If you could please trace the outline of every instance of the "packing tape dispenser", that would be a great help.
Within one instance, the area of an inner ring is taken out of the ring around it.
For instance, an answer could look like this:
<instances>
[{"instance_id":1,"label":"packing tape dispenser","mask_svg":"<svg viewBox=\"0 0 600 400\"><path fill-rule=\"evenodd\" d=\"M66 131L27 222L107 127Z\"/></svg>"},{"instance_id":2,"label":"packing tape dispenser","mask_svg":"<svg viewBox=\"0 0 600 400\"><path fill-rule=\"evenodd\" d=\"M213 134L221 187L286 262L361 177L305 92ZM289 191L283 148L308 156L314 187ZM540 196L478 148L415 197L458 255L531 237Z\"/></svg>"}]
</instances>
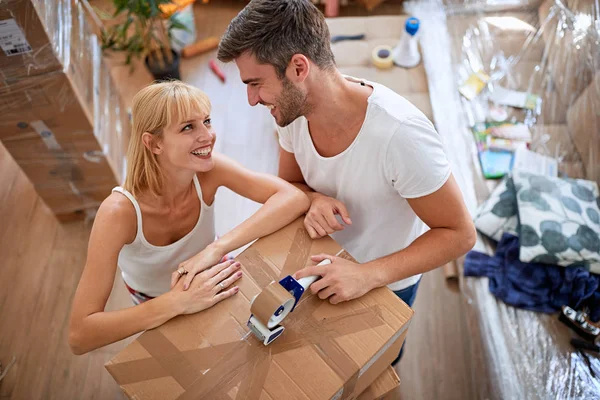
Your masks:
<instances>
[{"instance_id":1,"label":"packing tape dispenser","mask_svg":"<svg viewBox=\"0 0 600 400\"><path fill-rule=\"evenodd\" d=\"M303 294L308 288L313 283L321 277L318 275L310 276L296 280L290 274L277 282L273 282L269 285L259 294L252 299L251 306L251 314L247 324L251 332L266 346L272 342L283 333L284 329L280 324L287 316L295 308ZM332 262L328 259L319 262L318 266L324 266Z\"/></svg>"}]
</instances>

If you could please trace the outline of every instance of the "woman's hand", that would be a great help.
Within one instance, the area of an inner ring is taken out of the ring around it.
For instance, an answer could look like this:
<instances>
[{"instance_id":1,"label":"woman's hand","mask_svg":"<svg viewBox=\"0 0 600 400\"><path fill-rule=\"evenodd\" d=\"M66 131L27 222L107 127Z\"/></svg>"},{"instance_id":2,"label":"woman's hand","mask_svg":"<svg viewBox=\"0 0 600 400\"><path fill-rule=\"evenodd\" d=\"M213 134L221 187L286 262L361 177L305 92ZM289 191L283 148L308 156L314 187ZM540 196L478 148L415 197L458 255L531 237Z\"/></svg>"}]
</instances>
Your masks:
<instances>
[{"instance_id":1,"label":"woman's hand","mask_svg":"<svg viewBox=\"0 0 600 400\"><path fill-rule=\"evenodd\" d=\"M224 254L216 245L212 244L207 247L202 251L189 259L180 264L175 272L173 272L171 279L171 287L172 289L183 276L183 290L187 290L195 276L201 272L220 263L223 258Z\"/></svg>"},{"instance_id":2,"label":"woman's hand","mask_svg":"<svg viewBox=\"0 0 600 400\"><path fill-rule=\"evenodd\" d=\"M177 306L179 314L192 314L206 309L225 299L230 297L237 293L239 289L237 286L230 287L232 284L241 278L242 274L239 263L232 260L217 265L198 274L187 291L183 289L184 283L181 279L170 292Z\"/></svg>"}]
</instances>

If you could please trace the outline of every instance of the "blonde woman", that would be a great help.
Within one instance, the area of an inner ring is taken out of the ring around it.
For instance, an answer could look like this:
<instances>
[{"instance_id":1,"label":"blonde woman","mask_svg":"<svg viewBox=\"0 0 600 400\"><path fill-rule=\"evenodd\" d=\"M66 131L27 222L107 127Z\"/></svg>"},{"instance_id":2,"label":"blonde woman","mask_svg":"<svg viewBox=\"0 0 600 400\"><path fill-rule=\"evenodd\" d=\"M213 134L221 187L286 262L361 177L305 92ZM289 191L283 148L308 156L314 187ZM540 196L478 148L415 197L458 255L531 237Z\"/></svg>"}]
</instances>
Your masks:
<instances>
[{"instance_id":1,"label":"blonde woman","mask_svg":"<svg viewBox=\"0 0 600 400\"><path fill-rule=\"evenodd\" d=\"M237 293L235 282L241 277L240 264L232 261L220 262L227 253L287 225L309 208L308 198L300 190L276 177L249 171L225 156L213 152L216 137L210 121L210 101L203 92L186 84L174 81L153 84L140 91L133 100L133 129L127 156L128 162L127 177L123 188L117 187L99 208L90 237L86 264L74 298L70 326L69 343L74 354L82 354L160 325L178 315L200 312ZM242 196L263 204L255 214L231 231L215 241L213 204L218 187L226 187ZM121 268L122 276L137 306L109 312L104 310L113 285L117 266Z\"/></svg>"}]
</instances>

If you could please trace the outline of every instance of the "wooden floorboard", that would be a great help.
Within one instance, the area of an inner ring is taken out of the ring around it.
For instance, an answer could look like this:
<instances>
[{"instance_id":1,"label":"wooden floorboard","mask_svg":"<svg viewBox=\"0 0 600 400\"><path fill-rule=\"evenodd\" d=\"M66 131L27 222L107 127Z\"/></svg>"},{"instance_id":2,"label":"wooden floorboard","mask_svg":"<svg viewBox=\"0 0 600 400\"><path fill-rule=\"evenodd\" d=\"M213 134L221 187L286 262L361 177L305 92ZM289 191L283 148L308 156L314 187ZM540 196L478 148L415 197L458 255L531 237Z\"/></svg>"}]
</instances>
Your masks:
<instances>
[{"instance_id":1,"label":"wooden floorboard","mask_svg":"<svg viewBox=\"0 0 600 400\"><path fill-rule=\"evenodd\" d=\"M401 387L389 398L396 399L432 399L465 400L476 399L474 383L471 374L472 369L470 353L469 333L465 317L464 300L459 291L457 282L447 282L442 269L438 269L423 275L414 306L415 314L409 329L404 356L397 368L401 381Z\"/></svg>"}]
</instances>

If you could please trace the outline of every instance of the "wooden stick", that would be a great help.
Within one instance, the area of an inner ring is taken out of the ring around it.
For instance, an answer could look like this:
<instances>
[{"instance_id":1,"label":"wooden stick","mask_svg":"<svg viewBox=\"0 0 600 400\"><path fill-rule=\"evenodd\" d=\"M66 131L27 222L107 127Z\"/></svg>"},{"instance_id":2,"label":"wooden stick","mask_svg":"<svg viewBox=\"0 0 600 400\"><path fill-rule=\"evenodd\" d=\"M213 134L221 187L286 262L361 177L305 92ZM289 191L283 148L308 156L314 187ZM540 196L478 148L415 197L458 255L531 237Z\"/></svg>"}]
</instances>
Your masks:
<instances>
[{"instance_id":1,"label":"wooden stick","mask_svg":"<svg viewBox=\"0 0 600 400\"><path fill-rule=\"evenodd\" d=\"M458 277L458 267L455 261L453 261L448 263L443 266L444 274L446 279L457 279Z\"/></svg>"},{"instance_id":2,"label":"wooden stick","mask_svg":"<svg viewBox=\"0 0 600 400\"><path fill-rule=\"evenodd\" d=\"M182 58L189 58L205 53L218 47L219 43L219 38L215 37L208 37L187 46L182 49Z\"/></svg>"},{"instance_id":3,"label":"wooden stick","mask_svg":"<svg viewBox=\"0 0 600 400\"><path fill-rule=\"evenodd\" d=\"M165 69L165 63L163 51L159 43L157 43L153 40L151 39L153 38L152 34L154 30L154 25L155 21L153 21L150 25L150 38L152 41L152 48L153 48L152 52L154 53L156 61L160 69Z\"/></svg>"},{"instance_id":4,"label":"wooden stick","mask_svg":"<svg viewBox=\"0 0 600 400\"><path fill-rule=\"evenodd\" d=\"M166 56L167 62L168 62L170 66L173 62L173 56L171 50L170 42L167 31L164 25L164 21L160 20L158 20L159 25L160 27L161 35L164 41L164 47L166 51Z\"/></svg>"}]
</instances>

